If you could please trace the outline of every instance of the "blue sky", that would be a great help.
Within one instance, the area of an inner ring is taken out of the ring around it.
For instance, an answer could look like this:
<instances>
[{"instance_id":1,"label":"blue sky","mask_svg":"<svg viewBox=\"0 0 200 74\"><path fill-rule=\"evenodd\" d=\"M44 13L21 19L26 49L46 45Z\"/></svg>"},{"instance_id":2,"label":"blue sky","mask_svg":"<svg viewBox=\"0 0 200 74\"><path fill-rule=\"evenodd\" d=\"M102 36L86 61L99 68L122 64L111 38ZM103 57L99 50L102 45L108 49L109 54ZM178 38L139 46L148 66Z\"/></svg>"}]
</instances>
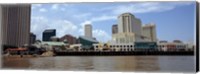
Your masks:
<instances>
[{"instance_id":1,"label":"blue sky","mask_svg":"<svg viewBox=\"0 0 200 74\"><path fill-rule=\"evenodd\" d=\"M84 34L84 25L87 24L92 24L93 30L93 37L100 41L105 42L109 40L111 40L112 37L111 28L113 24L117 24L117 17L121 14L126 12L130 12L138 18L142 20L142 25L152 22L156 24L157 36L158 40L166 40L171 41L177 39L181 40L185 42L192 42L194 41L195 23L195 2L131 2L127 3L82 3L50 4L32 4L31 31L37 35L37 39L42 39L42 32L46 29L56 29L57 33L57 37L61 37L65 35L66 34L70 34L76 37L81 36Z\"/></svg>"}]
</instances>

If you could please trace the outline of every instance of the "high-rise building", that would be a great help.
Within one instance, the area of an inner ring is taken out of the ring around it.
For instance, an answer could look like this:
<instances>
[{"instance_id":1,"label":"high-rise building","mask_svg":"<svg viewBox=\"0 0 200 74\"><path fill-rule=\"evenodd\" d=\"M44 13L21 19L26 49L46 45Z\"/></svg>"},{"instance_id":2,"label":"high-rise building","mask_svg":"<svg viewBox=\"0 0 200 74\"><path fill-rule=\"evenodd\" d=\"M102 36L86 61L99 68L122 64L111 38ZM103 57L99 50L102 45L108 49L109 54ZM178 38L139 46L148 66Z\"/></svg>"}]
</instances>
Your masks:
<instances>
[{"instance_id":1,"label":"high-rise building","mask_svg":"<svg viewBox=\"0 0 200 74\"><path fill-rule=\"evenodd\" d=\"M48 29L44 31L43 34L43 41L51 41L51 37L56 36L56 30L54 29Z\"/></svg>"},{"instance_id":2,"label":"high-rise building","mask_svg":"<svg viewBox=\"0 0 200 74\"><path fill-rule=\"evenodd\" d=\"M118 33L118 28L117 24L114 24L112 27L112 34L114 34Z\"/></svg>"},{"instance_id":3,"label":"high-rise building","mask_svg":"<svg viewBox=\"0 0 200 74\"><path fill-rule=\"evenodd\" d=\"M15 46L19 47L22 46L29 44L30 31L31 11L31 5L27 4L28 5L0 5L0 22L1 28L2 44L5 45L11 46Z\"/></svg>"},{"instance_id":4,"label":"high-rise building","mask_svg":"<svg viewBox=\"0 0 200 74\"><path fill-rule=\"evenodd\" d=\"M118 33L131 33L129 32L134 33L138 35L141 35L141 20L135 17L133 14L129 13L124 13L119 16L118 17Z\"/></svg>"},{"instance_id":5,"label":"high-rise building","mask_svg":"<svg viewBox=\"0 0 200 74\"><path fill-rule=\"evenodd\" d=\"M118 17L118 22L117 29L118 29L117 33L113 34L112 33L112 38L113 42L118 43L129 43L138 42L149 41L147 38L143 37L141 32L142 30L141 24L141 20L135 17L133 14L129 13L124 13L119 16Z\"/></svg>"},{"instance_id":6,"label":"high-rise building","mask_svg":"<svg viewBox=\"0 0 200 74\"><path fill-rule=\"evenodd\" d=\"M151 24L147 24L142 27L142 35L150 39L150 41L157 42L156 31L156 27L154 23L149 23Z\"/></svg>"},{"instance_id":7,"label":"high-rise building","mask_svg":"<svg viewBox=\"0 0 200 74\"><path fill-rule=\"evenodd\" d=\"M92 38L92 26L90 24L86 24L85 27L85 37Z\"/></svg>"},{"instance_id":8,"label":"high-rise building","mask_svg":"<svg viewBox=\"0 0 200 74\"><path fill-rule=\"evenodd\" d=\"M36 35L32 33L30 33L30 44L34 44L36 40Z\"/></svg>"},{"instance_id":9,"label":"high-rise building","mask_svg":"<svg viewBox=\"0 0 200 74\"><path fill-rule=\"evenodd\" d=\"M78 39L75 37L71 35L67 34L68 35L65 35L59 39L62 41L67 40L68 43L71 44L77 44L78 43Z\"/></svg>"}]
</instances>

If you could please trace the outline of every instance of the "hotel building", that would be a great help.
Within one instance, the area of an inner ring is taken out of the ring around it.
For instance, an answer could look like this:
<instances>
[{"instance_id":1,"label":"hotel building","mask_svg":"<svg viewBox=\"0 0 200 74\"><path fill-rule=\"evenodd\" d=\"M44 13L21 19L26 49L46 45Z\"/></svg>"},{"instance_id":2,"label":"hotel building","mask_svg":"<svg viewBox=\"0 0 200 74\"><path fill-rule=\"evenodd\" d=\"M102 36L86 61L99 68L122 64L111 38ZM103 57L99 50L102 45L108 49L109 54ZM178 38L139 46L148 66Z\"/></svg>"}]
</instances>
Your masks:
<instances>
[{"instance_id":1,"label":"hotel building","mask_svg":"<svg viewBox=\"0 0 200 74\"><path fill-rule=\"evenodd\" d=\"M150 24L145 24L142 28L142 35L147 38L150 39L151 42L157 42L157 38L156 35L157 37L156 32L156 27L154 23L148 23Z\"/></svg>"},{"instance_id":2,"label":"hotel building","mask_svg":"<svg viewBox=\"0 0 200 74\"><path fill-rule=\"evenodd\" d=\"M144 37L141 32L142 30L141 20L135 17L133 14L129 13L124 13L119 16L118 17L118 26L117 24L118 28L118 33L112 35L112 40L116 43L131 43L138 42L149 41L149 39Z\"/></svg>"}]
</instances>

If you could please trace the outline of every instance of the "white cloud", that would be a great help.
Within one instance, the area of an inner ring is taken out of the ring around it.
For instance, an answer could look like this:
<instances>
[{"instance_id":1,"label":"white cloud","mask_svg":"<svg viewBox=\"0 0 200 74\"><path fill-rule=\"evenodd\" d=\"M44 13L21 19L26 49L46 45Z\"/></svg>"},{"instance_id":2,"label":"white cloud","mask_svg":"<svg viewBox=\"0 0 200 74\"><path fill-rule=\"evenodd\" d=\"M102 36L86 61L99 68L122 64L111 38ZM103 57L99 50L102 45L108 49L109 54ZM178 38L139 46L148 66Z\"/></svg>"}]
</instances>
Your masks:
<instances>
[{"instance_id":1,"label":"white cloud","mask_svg":"<svg viewBox=\"0 0 200 74\"><path fill-rule=\"evenodd\" d=\"M57 36L60 37L64 36L65 34L69 34L77 36L77 33L78 27L71 22L67 20L57 20L53 22L52 22L51 26L48 28L55 28L57 32Z\"/></svg>"},{"instance_id":2,"label":"white cloud","mask_svg":"<svg viewBox=\"0 0 200 74\"><path fill-rule=\"evenodd\" d=\"M90 16L91 18L92 13L82 13L80 14L72 15L73 19L74 18L85 20L89 18Z\"/></svg>"},{"instance_id":3,"label":"white cloud","mask_svg":"<svg viewBox=\"0 0 200 74\"><path fill-rule=\"evenodd\" d=\"M105 31L100 29L97 29L93 30L92 34L93 32L93 37L94 37L99 41L104 42L108 42L106 41L111 40L111 36Z\"/></svg>"},{"instance_id":4,"label":"white cloud","mask_svg":"<svg viewBox=\"0 0 200 74\"><path fill-rule=\"evenodd\" d=\"M80 22L80 27L78 31L79 34L83 36L84 34L84 26L87 24L91 24L92 26L92 22L90 21L85 21L81 23Z\"/></svg>"},{"instance_id":5,"label":"white cloud","mask_svg":"<svg viewBox=\"0 0 200 74\"><path fill-rule=\"evenodd\" d=\"M94 36L97 40L102 42L106 42L111 39L111 36L105 31L100 29L96 29L94 30L93 28L92 32L93 34L93 38ZM78 31L78 32L80 35L84 35L84 26L87 24L91 24L92 26L92 21L87 21L89 20L83 22L79 25L81 26Z\"/></svg>"},{"instance_id":6,"label":"white cloud","mask_svg":"<svg viewBox=\"0 0 200 74\"><path fill-rule=\"evenodd\" d=\"M108 16L104 15L99 17L93 17L91 20L92 22L96 22L108 20L114 20L118 18L115 16Z\"/></svg>"},{"instance_id":7,"label":"white cloud","mask_svg":"<svg viewBox=\"0 0 200 74\"><path fill-rule=\"evenodd\" d=\"M172 10L177 7L180 6L185 5L189 5L193 2L186 2L188 3L184 2L183 3L179 2L175 2L171 3L170 1L170 3L156 2L139 2L141 3L136 3L124 5L114 6L107 7L99 10L104 11L108 11L106 10L110 11L111 9L111 13L117 15L127 12L138 13L143 13L156 12L160 12Z\"/></svg>"},{"instance_id":8,"label":"white cloud","mask_svg":"<svg viewBox=\"0 0 200 74\"><path fill-rule=\"evenodd\" d=\"M41 7L43 5L41 4L35 4L36 7Z\"/></svg>"},{"instance_id":9,"label":"white cloud","mask_svg":"<svg viewBox=\"0 0 200 74\"><path fill-rule=\"evenodd\" d=\"M66 9L65 8L61 8L61 11L65 11Z\"/></svg>"},{"instance_id":10,"label":"white cloud","mask_svg":"<svg viewBox=\"0 0 200 74\"><path fill-rule=\"evenodd\" d=\"M43 4L33 4L32 7L32 9L40 8L42 5Z\"/></svg>"},{"instance_id":11,"label":"white cloud","mask_svg":"<svg viewBox=\"0 0 200 74\"><path fill-rule=\"evenodd\" d=\"M45 29L46 27L47 29L48 25L47 23L49 22L45 17L41 16L32 16L31 19L31 33L32 31L35 35L36 33L37 39L42 39L42 33Z\"/></svg>"},{"instance_id":12,"label":"white cloud","mask_svg":"<svg viewBox=\"0 0 200 74\"><path fill-rule=\"evenodd\" d=\"M51 8L55 10L59 8L59 4L53 4Z\"/></svg>"},{"instance_id":13,"label":"white cloud","mask_svg":"<svg viewBox=\"0 0 200 74\"><path fill-rule=\"evenodd\" d=\"M78 27L71 22L67 20L53 19L49 19L43 16L34 16L30 19L32 19L31 24L31 33L32 31L35 35L36 33L37 39L42 39L42 32L46 29L56 29L56 33L57 35L55 36L60 37L61 37L65 35L66 34L71 34L77 36L78 34L77 35L78 31Z\"/></svg>"},{"instance_id":14,"label":"white cloud","mask_svg":"<svg viewBox=\"0 0 200 74\"><path fill-rule=\"evenodd\" d=\"M47 12L47 9L43 8L41 8L40 7L39 12Z\"/></svg>"}]
</instances>

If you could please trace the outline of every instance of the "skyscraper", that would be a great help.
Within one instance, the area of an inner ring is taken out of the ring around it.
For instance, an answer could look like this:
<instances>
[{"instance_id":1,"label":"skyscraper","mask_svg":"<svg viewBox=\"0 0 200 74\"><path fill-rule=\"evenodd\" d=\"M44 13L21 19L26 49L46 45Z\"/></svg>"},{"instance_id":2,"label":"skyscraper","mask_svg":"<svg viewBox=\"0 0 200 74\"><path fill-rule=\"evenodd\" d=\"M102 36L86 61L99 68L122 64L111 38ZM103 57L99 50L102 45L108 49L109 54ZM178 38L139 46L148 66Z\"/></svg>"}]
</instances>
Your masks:
<instances>
[{"instance_id":1,"label":"skyscraper","mask_svg":"<svg viewBox=\"0 0 200 74\"><path fill-rule=\"evenodd\" d=\"M133 14L129 13L124 13L119 16L118 17L118 24L117 26L118 32L114 34L112 34L112 38L113 42L120 43L129 43L138 42L147 41L147 39L142 36L141 31L142 31L141 28L142 30L141 26L142 28L141 24L141 20L135 17Z\"/></svg>"},{"instance_id":2,"label":"skyscraper","mask_svg":"<svg viewBox=\"0 0 200 74\"><path fill-rule=\"evenodd\" d=\"M150 39L150 41L156 42L157 41L156 32L156 28L155 30L156 27L154 23L148 23L150 24L146 24L146 25L142 27L142 35Z\"/></svg>"},{"instance_id":3,"label":"skyscraper","mask_svg":"<svg viewBox=\"0 0 200 74\"><path fill-rule=\"evenodd\" d=\"M86 24L85 27L85 37L92 38L92 26L90 24Z\"/></svg>"},{"instance_id":4,"label":"skyscraper","mask_svg":"<svg viewBox=\"0 0 200 74\"><path fill-rule=\"evenodd\" d=\"M31 5L27 5L29 4L25 5L0 5L0 20L2 37L1 41L2 39L2 44L5 45L11 46L15 46L19 47L25 45L25 44L29 44L30 30L30 25L31 9Z\"/></svg>"},{"instance_id":5,"label":"skyscraper","mask_svg":"<svg viewBox=\"0 0 200 74\"><path fill-rule=\"evenodd\" d=\"M118 33L134 33L138 35L141 35L141 20L135 17L133 14L129 13L124 13L119 16L118 17Z\"/></svg>"},{"instance_id":6,"label":"skyscraper","mask_svg":"<svg viewBox=\"0 0 200 74\"><path fill-rule=\"evenodd\" d=\"M118 33L118 28L117 24L114 24L112 27L112 34L114 34Z\"/></svg>"},{"instance_id":7,"label":"skyscraper","mask_svg":"<svg viewBox=\"0 0 200 74\"><path fill-rule=\"evenodd\" d=\"M56 36L56 30L54 29L48 29L44 31L43 34L43 41L51 41L51 37L54 36Z\"/></svg>"}]
</instances>

